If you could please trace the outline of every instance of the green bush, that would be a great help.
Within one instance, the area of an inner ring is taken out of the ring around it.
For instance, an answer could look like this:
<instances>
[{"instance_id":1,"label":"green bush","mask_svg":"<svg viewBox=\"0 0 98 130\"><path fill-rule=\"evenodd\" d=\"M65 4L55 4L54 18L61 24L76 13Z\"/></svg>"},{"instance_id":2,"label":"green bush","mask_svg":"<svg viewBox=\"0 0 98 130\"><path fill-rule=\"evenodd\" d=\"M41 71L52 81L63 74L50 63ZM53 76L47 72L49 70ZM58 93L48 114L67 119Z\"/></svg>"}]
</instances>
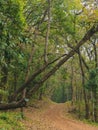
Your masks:
<instances>
[{"instance_id":1,"label":"green bush","mask_svg":"<svg viewBox=\"0 0 98 130\"><path fill-rule=\"evenodd\" d=\"M0 115L0 130L25 130L23 125L20 120L21 120L21 116L20 113L12 112L1 112Z\"/></svg>"}]
</instances>

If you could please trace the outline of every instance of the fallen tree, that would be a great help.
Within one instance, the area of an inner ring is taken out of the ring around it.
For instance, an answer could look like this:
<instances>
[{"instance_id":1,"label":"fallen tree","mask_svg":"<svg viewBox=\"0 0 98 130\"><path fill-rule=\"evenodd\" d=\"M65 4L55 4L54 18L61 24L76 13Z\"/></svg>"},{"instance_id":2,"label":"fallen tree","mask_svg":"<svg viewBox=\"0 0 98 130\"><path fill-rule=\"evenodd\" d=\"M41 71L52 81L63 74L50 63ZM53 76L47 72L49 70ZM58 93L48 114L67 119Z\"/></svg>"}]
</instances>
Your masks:
<instances>
[{"instance_id":1,"label":"fallen tree","mask_svg":"<svg viewBox=\"0 0 98 130\"><path fill-rule=\"evenodd\" d=\"M5 103L7 104L3 103L5 104L0 104L0 110L5 110L12 109L21 108L26 106L26 103L25 99L22 99L16 102L17 101L15 101L11 103Z\"/></svg>"},{"instance_id":2,"label":"fallen tree","mask_svg":"<svg viewBox=\"0 0 98 130\"><path fill-rule=\"evenodd\" d=\"M94 25L93 25L91 29L87 31L87 32L77 45L66 55L64 55L64 57L59 60L57 64L46 74L44 75L40 81L34 84L33 88L30 88L28 92L26 93L32 93L32 94L36 92L48 78L52 76L61 66L71 58L84 43L88 40L97 32L98 32L98 25L96 24ZM18 108L19 106L20 105L21 108L22 106L20 104L23 104L24 106L27 105L23 103L24 101L25 100L21 101L21 103L18 100L15 104L13 101L15 100L17 100L18 95L20 95L26 87L27 89L28 87L28 85L32 82L34 82L34 79L40 74L45 71L50 64L48 62L48 64L44 66L34 73L29 78L23 85L19 87L20 88L16 90L15 93L10 96L10 101L12 101L12 102L13 103L4 104L0 104L0 110L5 109ZM53 64L55 61L54 59L54 61ZM52 62L51 63L52 65Z\"/></svg>"}]
</instances>

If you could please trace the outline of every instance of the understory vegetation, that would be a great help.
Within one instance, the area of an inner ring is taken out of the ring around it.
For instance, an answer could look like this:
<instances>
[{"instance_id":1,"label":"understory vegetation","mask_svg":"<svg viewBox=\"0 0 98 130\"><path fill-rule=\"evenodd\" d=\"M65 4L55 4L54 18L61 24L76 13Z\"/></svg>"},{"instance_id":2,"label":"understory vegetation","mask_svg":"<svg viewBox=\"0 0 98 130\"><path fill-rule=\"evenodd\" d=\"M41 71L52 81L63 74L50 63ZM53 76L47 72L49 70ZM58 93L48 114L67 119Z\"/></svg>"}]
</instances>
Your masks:
<instances>
[{"instance_id":1,"label":"understory vegetation","mask_svg":"<svg viewBox=\"0 0 98 130\"><path fill-rule=\"evenodd\" d=\"M0 130L25 130L25 128L22 122L20 121L22 120L21 113L19 112L15 112L9 111L11 112L0 112Z\"/></svg>"}]
</instances>

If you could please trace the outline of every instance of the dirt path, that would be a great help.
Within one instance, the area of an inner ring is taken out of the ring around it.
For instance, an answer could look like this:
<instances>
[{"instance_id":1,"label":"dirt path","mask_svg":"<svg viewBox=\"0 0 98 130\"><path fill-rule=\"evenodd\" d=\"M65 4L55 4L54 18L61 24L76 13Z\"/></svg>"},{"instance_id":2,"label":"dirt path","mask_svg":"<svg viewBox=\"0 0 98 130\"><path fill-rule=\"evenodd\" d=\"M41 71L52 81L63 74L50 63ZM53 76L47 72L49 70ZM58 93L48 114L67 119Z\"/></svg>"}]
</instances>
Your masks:
<instances>
[{"instance_id":1,"label":"dirt path","mask_svg":"<svg viewBox=\"0 0 98 130\"><path fill-rule=\"evenodd\" d=\"M98 127L91 126L87 124L85 124L79 121L68 118L65 114L65 113L67 114L65 110L65 104L53 104L46 109L42 111L39 109L34 109L36 110L32 109L26 110L26 115L28 118L28 120L24 121L25 127L26 125L27 130L98 130Z\"/></svg>"},{"instance_id":2,"label":"dirt path","mask_svg":"<svg viewBox=\"0 0 98 130\"><path fill-rule=\"evenodd\" d=\"M67 119L69 118L65 116L64 111L65 113L65 108L64 104L57 104L55 105L45 113L46 117L50 120L55 124L55 128L57 128L59 130L98 130L98 128L90 126L79 121L74 120L70 119Z\"/></svg>"}]
</instances>

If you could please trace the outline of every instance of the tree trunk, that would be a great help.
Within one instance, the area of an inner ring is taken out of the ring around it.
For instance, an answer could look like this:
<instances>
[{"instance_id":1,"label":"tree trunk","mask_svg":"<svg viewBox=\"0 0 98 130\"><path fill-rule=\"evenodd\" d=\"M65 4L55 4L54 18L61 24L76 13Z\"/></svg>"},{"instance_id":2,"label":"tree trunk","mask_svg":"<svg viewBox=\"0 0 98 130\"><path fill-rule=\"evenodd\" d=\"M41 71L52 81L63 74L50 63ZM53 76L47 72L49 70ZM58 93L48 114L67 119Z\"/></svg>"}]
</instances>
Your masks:
<instances>
[{"instance_id":1,"label":"tree trunk","mask_svg":"<svg viewBox=\"0 0 98 130\"><path fill-rule=\"evenodd\" d=\"M4 110L13 109L24 107L26 106L26 102L23 100L21 100L17 102L14 102L6 104L0 104L0 110Z\"/></svg>"},{"instance_id":2,"label":"tree trunk","mask_svg":"<svg viewBox=\"0 0 98 130\"><path fill-rule=\"evenodd\" d=\"M86 91L84 85L85 87L85 76L83 67L82 63L80 49L78 55L79 53L79 59L81 71L82 77L82 83L84 96L85 106L85 110L86 114L85 112L85 118L88 119L89 119L89 105L87 99Z\"/></svg>"},{"instance_id":3,"label":"tree trunk","mask_svg":"<svg viewBox=\"0 0 98 130\"><path fill-rule=\"evenodd\" d=\"M97 97L98 89L97 91L98 88L95 88L94 93L94 116L95 122L98 122L98 116L97 118L98 114L98 107L97 109L98 103L98 95ZM98 66L98 60L97 53L97 49L95 43L96 45L96 40L92 43L93 45L95 58L95 70Z\"/></svg>"},{"instance_id":4,"label":"tree trunk","mask_svg":"<svg viewBox=\"0 0 98 130\"><path fill-rule=\"evenodd\" d=\"M48 9L47 14L48 12L48 17L47 30L46 34L45 43L44 56L44 60L46 64L48 61L47 53L48 55L47 51L48 52L49 36L50 30L50 24L51 10L51 0L48 0Z\"/></svg>"},{"instance_id":5,"label":"tree trunk","mask_svg":"<svg viewBox=\"0 0 98 130\"><path fill-rule=\"evenodd\" d=\"M73 60L72 58L71 65L71 98L72 96L71 102L72 106L74 103L74 91L73 86L74 88L73 83L73 79L74 75L73 68Z\"/></svg>"}]
</instances>

